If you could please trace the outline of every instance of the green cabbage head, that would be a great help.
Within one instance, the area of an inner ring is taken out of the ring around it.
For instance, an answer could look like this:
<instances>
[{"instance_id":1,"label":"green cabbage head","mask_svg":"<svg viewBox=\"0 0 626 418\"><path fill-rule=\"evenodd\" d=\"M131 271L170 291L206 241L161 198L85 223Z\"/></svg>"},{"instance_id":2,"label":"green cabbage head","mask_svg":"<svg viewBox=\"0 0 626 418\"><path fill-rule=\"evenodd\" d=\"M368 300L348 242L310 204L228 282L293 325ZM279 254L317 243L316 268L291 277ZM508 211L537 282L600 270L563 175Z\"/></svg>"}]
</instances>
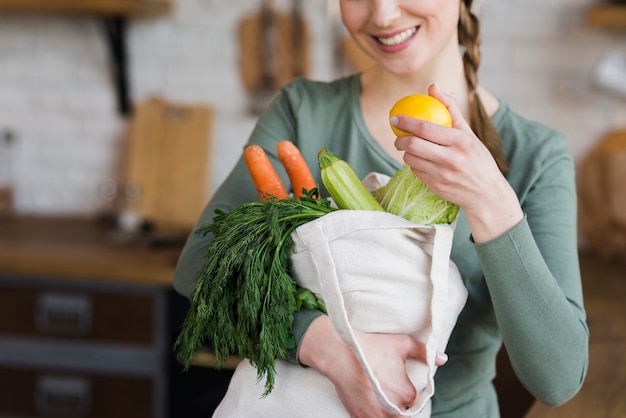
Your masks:
<instances>
[{"instance_id":1,"label":"green cabbage head","mask_svg":"<svg viewBox=\"0 0 626 418\"><path fill-rule=\"evenodd\" d=\"M414 223L425 225L451 223L456 219L460 207L443 199L438 196L411 171L406 163L402 169L395 173L388 183L372 193L387 212L400 216Z\"/></svg>"}]
</instances>

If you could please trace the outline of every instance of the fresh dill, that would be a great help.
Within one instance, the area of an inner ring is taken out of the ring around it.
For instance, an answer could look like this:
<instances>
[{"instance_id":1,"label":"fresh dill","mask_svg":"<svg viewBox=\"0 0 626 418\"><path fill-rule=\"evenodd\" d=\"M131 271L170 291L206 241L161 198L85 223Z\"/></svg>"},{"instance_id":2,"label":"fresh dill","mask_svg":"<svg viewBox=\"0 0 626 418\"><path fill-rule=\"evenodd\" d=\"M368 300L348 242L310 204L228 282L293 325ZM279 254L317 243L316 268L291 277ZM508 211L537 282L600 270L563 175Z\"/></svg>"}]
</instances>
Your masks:
<instances>
[{"instance_id":1,"label":"fresh dill","mask_svg":"<svg viewBox=\"0 0 626 418\"><path fill-rule=\"evenodd\" d=\"M206 344L216 356L218 369L222 367L230 354L247 358L257 369L258 380L266 377L264 396L272 391L275 381L275 361L286 357L288 350L295 347L295 337L290 333L294 312L302 308L325 310L324 304L306 289L300 289L289 273L290 256L295 244L290 234L298 227L333 211L328 199L319 199L318 189L312 189L302 197L279 200L246 203L227 213L218 210L212 222L201 226L196 233L203 235L213 234L213 239L207 249L207 260L197 275L197 281L190 299L190 307L174 346L186 367L190 366L197 351Z\"/></svg>"}]
</instances>

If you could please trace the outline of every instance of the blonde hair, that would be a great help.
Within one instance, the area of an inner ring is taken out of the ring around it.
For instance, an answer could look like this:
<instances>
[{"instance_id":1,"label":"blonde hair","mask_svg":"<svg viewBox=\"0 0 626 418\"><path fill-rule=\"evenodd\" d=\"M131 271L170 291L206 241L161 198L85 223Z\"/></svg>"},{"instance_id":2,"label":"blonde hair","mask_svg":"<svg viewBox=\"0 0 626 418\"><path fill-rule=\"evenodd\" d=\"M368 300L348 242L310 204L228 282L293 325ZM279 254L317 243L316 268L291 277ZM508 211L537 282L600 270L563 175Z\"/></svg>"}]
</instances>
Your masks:
<instances>
[{"instance_id":1,"label":"blonde hair","mask_svg":"<svg viewBox=\"0 0 626 418\"><path fill-rule=\"evenodd\" d=\"M464 49L463 61L465 77L470 93L470 125L476 134L491 153L502 172L506 172L508 168L508 164L503 151L501 139L485 109L481 99L477 92L478 84L478 70L480 63L481 55L479 50L480 40L480 26L478 18L472 11L472 6L473 0L462 0L460 3L460 16L458 24L458 33L459 43Z\"/></svg>"}]
</instances>

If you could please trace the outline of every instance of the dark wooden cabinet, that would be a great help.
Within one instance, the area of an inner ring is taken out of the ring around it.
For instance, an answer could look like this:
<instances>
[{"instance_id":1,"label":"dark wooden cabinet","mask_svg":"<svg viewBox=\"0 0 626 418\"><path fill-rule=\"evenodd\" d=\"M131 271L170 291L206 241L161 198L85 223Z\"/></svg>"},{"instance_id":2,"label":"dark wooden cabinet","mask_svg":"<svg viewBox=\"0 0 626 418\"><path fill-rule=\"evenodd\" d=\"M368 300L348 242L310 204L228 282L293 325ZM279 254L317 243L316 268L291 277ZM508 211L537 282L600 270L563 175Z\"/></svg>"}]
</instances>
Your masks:
<instances>
[{"instance_id":1,"label":"dark wooden cabinet","mask_svg":"<svg viewBox=\"0 0 626 418\"><path fill-rule=\"evenodd\" d=\"M233 369L217 370L207 362L184 371L172 347L189 308L189 301L172 289L172 280L181 246L174 244L151 244L142 240L120 241L120 236L109 224L85 219L45 218L0 218L0 418L60 417L65 418L145 418L208 418L224 395Z\"/></svg>"},{"instance_id":2,"label":"dark wooden cabinet","mask_svg":"<svg viewBox=\"0 0 626 418\"><path fill-rule=\"evenodd\" d=\"M0 416L18 416L22 417L51 416L69 418L89 417L96 418L155 417L154 406L151 400L155 391L155 383L151 378L114 374L79 372L70 372L66 370L36 368L32 369L23 367L17 368L0 366Z\"/></svg>"},{"instance_id":3,"label":"dark wooden cabinet","mask_svg":"<svg viewBox=\"0 0 626 418\"><path fill-rule=\"evenodd\" d=\"M165 290L158 288L94 282L80 283L73 281L0 278L0 417L43 417L90 418L109 417L158 418L167 416L167 357L169 353L167 330L167 308Z\"/></svg>"}]
</instances>

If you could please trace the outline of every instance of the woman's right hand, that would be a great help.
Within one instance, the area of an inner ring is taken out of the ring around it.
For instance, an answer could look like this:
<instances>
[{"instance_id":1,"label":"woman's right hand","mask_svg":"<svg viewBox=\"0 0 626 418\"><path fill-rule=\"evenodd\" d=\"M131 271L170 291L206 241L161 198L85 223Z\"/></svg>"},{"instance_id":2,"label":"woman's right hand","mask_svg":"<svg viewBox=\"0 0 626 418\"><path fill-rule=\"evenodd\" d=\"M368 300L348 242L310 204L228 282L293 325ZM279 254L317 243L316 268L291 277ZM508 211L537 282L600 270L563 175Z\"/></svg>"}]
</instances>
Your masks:
<instances>
[{"instance_id":1,"label":"woman's right hand","mask_svg":"<svg viewBox=\"0 0 626 418\"><path fill-rule=\"evenodd\" d=\"M349 346L340 339L327 316L321 316L311 323L301 343L299 354L299 359L302 364L318 369L334 384L338 396L352 418L366 417L371 418L387 418L396 416L380 404L363 368ZM390 401L396 405L408 408L415 403L418 393L408 377L405 365L407 359L426 361L425 349L422 343L406 335L369 333L356 332L356 336L364 352ZM438 360L437 365L445 364L445 358Z\"/></svg>"}]
</instances>

